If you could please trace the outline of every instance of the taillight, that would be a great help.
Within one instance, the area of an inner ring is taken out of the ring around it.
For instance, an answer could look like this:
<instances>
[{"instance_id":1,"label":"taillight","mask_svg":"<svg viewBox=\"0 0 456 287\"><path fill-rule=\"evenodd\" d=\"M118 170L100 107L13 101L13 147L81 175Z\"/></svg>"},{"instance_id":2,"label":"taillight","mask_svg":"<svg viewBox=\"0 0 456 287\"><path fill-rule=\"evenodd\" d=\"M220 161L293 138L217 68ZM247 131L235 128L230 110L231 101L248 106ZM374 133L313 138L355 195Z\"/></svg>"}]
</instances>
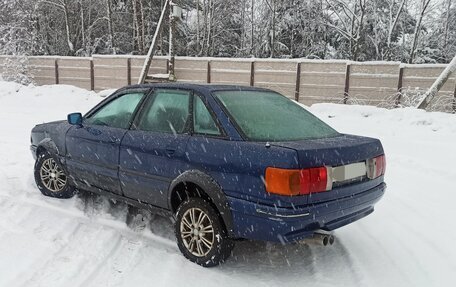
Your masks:
<instances>
[{"instance_id":1,"label":"taillight","mask_svg":"<svg viewBox=\"0 0 456 287\"><path fill-rule=\"evenodd\" d=\"M331 167L323 167L304 169L284 169L268 167L266 170L265 179L265 183L267 192L282 195L292 196L301 195L306 195L313 193L328 191L332 189L332 178L330 174Z\"/></svg>"},{"instance_id":2,"label":"taillight","mask_svg":"<svg viewBox=\"0 0 456 287\"><path fill-rule=\"evenodd\" d=\"M385 174L386 168L386 160L385 155L381 155L381 156L376 157L367 161L368 171L368 176L370 179L374 179L379 177Z\"/></svg>"}]
</instances>

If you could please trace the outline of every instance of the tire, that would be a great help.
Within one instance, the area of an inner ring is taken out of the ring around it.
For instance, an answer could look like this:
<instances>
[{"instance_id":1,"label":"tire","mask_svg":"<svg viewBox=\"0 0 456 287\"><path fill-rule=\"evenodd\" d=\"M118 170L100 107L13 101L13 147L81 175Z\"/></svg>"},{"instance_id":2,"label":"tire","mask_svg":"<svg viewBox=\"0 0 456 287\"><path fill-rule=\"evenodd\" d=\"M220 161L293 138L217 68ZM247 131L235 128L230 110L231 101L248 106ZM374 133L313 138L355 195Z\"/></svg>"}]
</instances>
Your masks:
<instances>
[{"instance_id":1,"label":"tire","mask_svg":"<svg viewBox=\"0 0 456 287\"><path fill-rule=\"evenodd\" d=\"M75 188L69 184L69 178L66 171L62 166L50 153L46 151L40 154L37 159L35 165L34 169L34 173L35 181L42 194L49 197L66 199L71 198L75 195Z\"/></svg>"},{"instance_id":2,"label":"tire","mask_svg":"<svg viewBox=\"0 0 456 287\"><path fill-rule=\"evenodd\" d=\"M190 198L189 200L182 203L179 207L176 214L175 231L178 246L183 255L188 259L193 262L204 267L211 267L216 266L224 262L231 254L234 244L232 240L228 237L222 220L220 216L210 203L203 199L199 198Z\"/></svg>"}]
</instances>

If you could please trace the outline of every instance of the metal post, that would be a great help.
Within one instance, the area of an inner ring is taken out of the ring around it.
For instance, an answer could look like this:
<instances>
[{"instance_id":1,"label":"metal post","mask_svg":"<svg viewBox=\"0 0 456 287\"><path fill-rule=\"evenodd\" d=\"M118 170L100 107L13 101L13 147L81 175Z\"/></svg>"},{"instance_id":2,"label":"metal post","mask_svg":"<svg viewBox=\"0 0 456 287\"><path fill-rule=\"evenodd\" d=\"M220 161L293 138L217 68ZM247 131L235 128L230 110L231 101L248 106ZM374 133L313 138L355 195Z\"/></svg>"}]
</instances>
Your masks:
<instances>
[{"instance_id":1,"label":"metal post","mask_svg":"<svg viewBox=\"0 0 456 287\"><path fill-rule=\"evenodd\" d=\"M131 58L128 58L127 61L127 79L128 85L131 85L132 81L131 72Z\"/></svg>"},{"instance_id":2,"label":"metal post","mask_svg":"<svg viewBox=\"0 0 456 287\"><path fill-rule=\"evenodd\" d=\"M93 60L94 59L90 60L90 76L91 90L94 91L95 89L95 81L94 68L94 64Z\"/></svg>"},{"instance_id":3,"label":"metal post","mask_svg":"<svg viewBox=\"0 0 456 287\"><path fill-rule=\"evenodd\" d=\"M300 94L300 87L301 69L301 62L297 63L296 74L296 82L295 95L295 99L298 103L299 102Z\"/></svg>"},{"instance_id":4,"label":"metal post","mask_svg":"<svg viewBox=\"0 0 456 287\"><path fill-rule=\"evenodd\" d=\"M456 112L456 83L455 85L454 94L453 94L452 109L452 113L455 114Z\"/></svg>"},{"instance_id":5,"label":"metal post","mask_svg":"<svg viewBox=\"0 0 456 287\"><path fill-rule=\"evenodd\" d=\"M253 61L251 62L250 71L250 86L254 86L255 80L255 62Z\"/></svg>"},{"instance_id":6,"label":"metal post","mask_svg":"<svg viewBox=\"0 0 456 287\"><path fill-rule=\"evenodd\" d=\"M350 69L351 65L348 63L347 62L346 69L345 85L344 94L343 103L346 104L347 104L349 97L350 79Z\"/></svg>"},{"instance_id":7,"label":"metal post","mask_svg":"<svg viewBox=\"0 0 456 287\"><path fill-rule=\"evenodd\" d=\"M211 63L209 60L207 63L207 83L211 83Z\"/></svg>"},{"instance_id":8,"label":"metal post","mask_svg":"<svg viewBox=\"0 0 456 287\"><path fill-rule=\"evenodd\" d=\"M397 107L400 105L402 97L403 79L404 71L404 67L400 67L399 71L399 75L397 91L397 96L395 102L395 107Z\"/></svg>"},{"instance_id":9,"label":"metal post","mask_svg":"<svg viewBox=\"0 0 456 287\"><path fill-rule=\"evenodd\" d=\"M59 68L58 59L56 59L55 62L55 82L58 86L59 82Z\"/></svg>"}]
</instances>

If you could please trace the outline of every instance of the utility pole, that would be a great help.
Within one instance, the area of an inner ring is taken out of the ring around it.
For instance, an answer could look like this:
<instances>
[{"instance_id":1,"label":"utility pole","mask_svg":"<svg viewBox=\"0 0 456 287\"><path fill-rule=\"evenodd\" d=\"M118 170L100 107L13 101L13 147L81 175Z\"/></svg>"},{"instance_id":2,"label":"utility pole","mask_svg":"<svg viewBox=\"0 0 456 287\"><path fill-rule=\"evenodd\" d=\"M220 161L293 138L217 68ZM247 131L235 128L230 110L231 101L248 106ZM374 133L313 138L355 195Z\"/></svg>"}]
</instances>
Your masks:
<instances>
[{"instance_id":1,"label":"utility pole","mask_svg":"<svg viewBox=\"0 0 456 287\"><path fill-rule=\"evenodd\" d=\"M176 21L180 19L182 11L181 8L174 3L170 2L171 7L169 21L169 62L168 66L169 76L169 80L174 81L176 80L175 75L174 66L175 68L175 37L174 37L176 26Z\"/></svg>"},{"instance_id":2,"label":"utility pole","mask_svg":"<svg viewBox=\"0 0 456 287\"><path fill-rule=\"evenodd\" d=\"M171 1L169 0L165 0L165 1L161 15L154 35L151 46L150 47L143 67L140 76L138 83L139 84L144 84L146 80L154 54L156 49L158 36L160 35L163 26L163 22L165 17L166 12L168 9Z\"/></svg>"},{"instance_id":3,"label":"utility pole","mask_svg":"<svg viewBox=\"0 0 456 287\"><path fill-rule=\"evenodd\" d=\"M255 56L254 47L254 14L255 0L251 0L251 36L250 51L251 57L253 57Z\"/></svg>"},{"instance_id":4,"label":"utility pole","mask_svg":"<svg viewBox=\"0 0 456 287\"><path fill-rule=\"evenodd\" d=\"M456 54L451 62L450 62L442 73L427 92L426 92L424 97L418 105L417 108L420 109L425 109L443 86L451 75L453 73L456 71Z\"/></svg>"}]
</instances>

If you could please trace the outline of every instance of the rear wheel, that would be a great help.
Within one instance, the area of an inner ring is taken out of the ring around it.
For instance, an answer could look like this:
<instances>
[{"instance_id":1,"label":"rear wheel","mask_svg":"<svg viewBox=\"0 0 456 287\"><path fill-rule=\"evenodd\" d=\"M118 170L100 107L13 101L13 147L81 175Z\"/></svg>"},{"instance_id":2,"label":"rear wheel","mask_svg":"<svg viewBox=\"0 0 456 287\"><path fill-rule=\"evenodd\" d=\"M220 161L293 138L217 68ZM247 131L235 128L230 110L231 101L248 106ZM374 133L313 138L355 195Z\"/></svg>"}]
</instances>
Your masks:
<instances>
[{"instance_id":1,"label":"rear wheel","mask_svg":"<svg viewBox=\"0 0 456 287\"><path fill-rule=\"evenodd\" d=\"M175 227L175 232L179 249L187 259L204 267L210 267L218 265L223 262L229 257L234 246L233 241L228 237L221 218L213 207L206 200L199 198L191 198L183 203L182 203L177 212Z\"/></svg>"},{"instance_id":2,"label":"rear wheel","mask_svg":"<svg viewBox=\"0 0 456 287\"><path fill-rule=\"evenodd\" d=\"M66 173L61 164L56 161L52 155L48 152L42 152L38 157L35 165L35 169L34 173L35 177L35 181L42 194L46 196L58 198L69 198L73 197L75 193L75 189L69 184L69 179Z\"/></svg>"}]
</instances>

